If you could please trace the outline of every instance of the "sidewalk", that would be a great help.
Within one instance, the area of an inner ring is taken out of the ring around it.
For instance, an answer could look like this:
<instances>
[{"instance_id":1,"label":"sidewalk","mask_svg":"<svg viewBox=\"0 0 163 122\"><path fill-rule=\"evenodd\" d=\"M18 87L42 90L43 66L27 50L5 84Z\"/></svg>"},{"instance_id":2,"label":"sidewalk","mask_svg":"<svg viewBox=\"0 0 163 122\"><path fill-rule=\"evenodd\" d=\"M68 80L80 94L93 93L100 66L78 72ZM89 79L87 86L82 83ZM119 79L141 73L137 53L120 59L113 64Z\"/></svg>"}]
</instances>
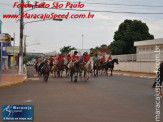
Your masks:
<instances>
[{"instance_id":1,"label":"sidewalk","mask_svg":"<svg viewBox=\"0 0 163 122\"><path fill-rule=\"evenodd\" d=\"M115 70L114 72L113 70L113 75L116 74L127 76L136 77L149 78L150 78L154 79L156 76L156 74L154 73L147 73L135 72L123 71L119 71Z\"/></svg>"},{"instance_id":2,"label":"sidewalk","mask_svg":"<svg viewBox=\"0 0 163 122\"><path fill-rule=\"evenodd\" d=\"M0 88L3 87L11 86L12 85L19 84L25 82L26 78L26 74L20 75L18 75L18 69L16 68L14 73L13 69L11 69L3 70L1 75Z\"/></svg>"}]
</instances>

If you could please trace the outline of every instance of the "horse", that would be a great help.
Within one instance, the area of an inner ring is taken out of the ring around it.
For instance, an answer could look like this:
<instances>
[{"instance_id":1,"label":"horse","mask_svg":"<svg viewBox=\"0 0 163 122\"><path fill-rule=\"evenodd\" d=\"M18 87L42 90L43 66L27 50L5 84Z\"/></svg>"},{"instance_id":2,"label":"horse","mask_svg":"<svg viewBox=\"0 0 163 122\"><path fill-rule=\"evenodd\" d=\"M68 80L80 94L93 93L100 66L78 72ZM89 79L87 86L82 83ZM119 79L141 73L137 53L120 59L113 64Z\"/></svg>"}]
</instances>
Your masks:
<instances>
[{"instance_id":1,"label":"horse","mask_svg":"<svg viewBox=\"0 0 163 122\"><path fill-rule=\"evenodd\" d=\"M101 64L100 60L97 60L94 64L93 69L95 78L96 77L98 77L98 72L101 68L100 64L101 66L100 62Z\"/></svg>"},{"instance_id":2,"label":"horse","mask_svg":"<svg viewBox=\"0 0 163 122\"><path fill-rule=\"evenodd\" d=\"M47 82L49 77L50 72L50 68L48 64L49 63L45 63L42 73L43 75L44 81Z\"/></svg>"},{"instance_id":3,"label":"horse","mask_svg":"<svg viewBox=\"0 0 163 122\"><path fill-rule=\"evenodd\" d=\"M53 65L51 69L52 76L56 77L57 70L57 66L56 62L53 62Z\"/></svg>"},{"instance_id":4,"label":"horse","mask_svg":"<svg viewBox=\"0 0 163 122\"><path fill-rule=\"evenodd\" d=\"M65 67L64 62L65 61L60 61L62 62L58 62L56 66L57 70L57 73L58 77L62 77L63 72Z\"/></svg>"},{"instance_id":5,"label":"horse","mask_svg":"<svg viewBox=\"0 0 163 122\"><path fill-rule=\"evenodd\" d=\"M34 67L36 72L38 72L38 63L39 62L35 63Z\"/></svg>"},{"instance_id":6,"label":"horse","mask_svg":"<svg viewBox=\"0 0 163 122\"><path fill-rule=\"evenodd\" d=\"M47 82L49 77L50 72L50 68L48 62L49 61L44 61L46 62L41 62L39 66L39 73L38 71L39 75L39 76L43 75L43 78L45 82Z\"/></svg>"},{"instance_id":7,"label":"horse","mask_svg":"<svg viewBox=\"0 0 163 122\"><path fill-rule=\"evenodd\" d=\"M77 82L78 76L78 75L80 72L79 66L80 62L78 61L74 61L76 62L71 62L70 66L71 64L70 69L71 82L73 82L73 76L75 77L74 82ZM74 75L75 75L76 76L74 76Z\"/></svg>"},{"instance_id":8,"label":"horse","mask_svg":"<svg viewBox=\"0 0 163 122\"><path fill-rule=\"evenodd\" d=\"M91 69L91 62L90 61L88 62L84 65L84 78L86 82L89 80L92 67Z\"/></svg>"},{"instance_id":9,"label":"horse","mask_svg":"<svg viewBox=\"0 0 163 122\"><path fill-rule=\"evenodd\" d=\"M114 66L115 62L116 64L120 64L118 62L118 59L113 59L113 60L109 62L108 60L104 66L106 74L107 76L108 74L108 70L110 67L111 75L112 77L113 68L114 70Z\"/></svg>"}]
</instances>

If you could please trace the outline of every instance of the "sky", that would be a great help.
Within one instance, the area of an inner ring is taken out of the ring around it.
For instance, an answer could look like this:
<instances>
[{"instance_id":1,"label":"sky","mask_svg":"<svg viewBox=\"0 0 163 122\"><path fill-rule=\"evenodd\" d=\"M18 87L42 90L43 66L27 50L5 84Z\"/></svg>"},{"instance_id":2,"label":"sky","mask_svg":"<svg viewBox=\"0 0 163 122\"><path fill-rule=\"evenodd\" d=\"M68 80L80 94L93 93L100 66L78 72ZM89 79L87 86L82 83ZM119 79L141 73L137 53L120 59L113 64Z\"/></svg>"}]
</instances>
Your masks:
<instances>
[{"instance_id":1,"label":"sky","mask_svg":"<svg viewBox=\"0 0 163 122\"><path fill-rule=\"evenodd\" d=\"M64 46L71 46L80 49L82 48L82 33L84 36L83 41L83 45L84 49L88 49L105 44L109 45L113 40L114 32L118 29L119 25L126 19L132 19L132 20L136 19L146 23L149 28L149 32L154 35L155 38L163 38L163 14L157 15L131 14L115 13L97 13L91 13L95 15L93 19L64 19L60 22L50 20L36 23L26 24L24 28L24 35L28 35L27 40L27 52L37 52L42 53L46 52L59 51L60 48ZM2 22L2 33L9 33L12 37L15 32L16 36L16 45L19 45L19 39L20 27L19 20L15 19L3 19L3 14L18 14L20 9L12 7L14 2L19 2L19 0L0 0L0 19ZM108 11L126 12L159 13L163 13L163 7L155 7L133 6L112 5L90 4L85 3L85 7L81 9L89 10ZM140 5L163 6L163 1L161 0L103 0L80 0L83 2L97 3L114 4ZM68 11L65 11L53 9L49 10L50 9L34 9L28 13L52 13L52 12L60 14L63 13L67 13ZM89 12L80 12L70 11L68 12L78 14L83 13L87 14ZM24 22L28 22L33 21L32 19L24 19ZM78 2L78 0L68 0L74 2ZM62 1L60 0L51 0L52 2L58 1ZM35 0L29 0L32 2ZM38 43L40 45L34 45ZM44 1L42 0L36 0L39 1Z\"/></svg>"}]
</instances>

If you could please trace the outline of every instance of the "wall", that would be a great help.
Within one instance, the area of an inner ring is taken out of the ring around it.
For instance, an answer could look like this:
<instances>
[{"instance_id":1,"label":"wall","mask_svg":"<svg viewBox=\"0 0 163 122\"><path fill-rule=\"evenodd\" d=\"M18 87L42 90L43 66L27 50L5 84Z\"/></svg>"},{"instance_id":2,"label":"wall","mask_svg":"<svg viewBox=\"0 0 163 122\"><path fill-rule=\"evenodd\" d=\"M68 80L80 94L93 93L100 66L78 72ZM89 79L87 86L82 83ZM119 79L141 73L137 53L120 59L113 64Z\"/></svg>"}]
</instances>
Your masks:
<instances>
[{"instance_id":1,"label":"wall","mask_svg":"<svg viewBox=\"0 0 163 122\"><path fill-rule=\"evenodd\" d=\"M140 62L136 61L138 62L134 61L136 62L119 62L118 66L116 63L115 66L115 70L128 71L138 72L149 73L154 73L155 69L156 69L155 66L155 62Z\"/></svg>"}]
</instances>

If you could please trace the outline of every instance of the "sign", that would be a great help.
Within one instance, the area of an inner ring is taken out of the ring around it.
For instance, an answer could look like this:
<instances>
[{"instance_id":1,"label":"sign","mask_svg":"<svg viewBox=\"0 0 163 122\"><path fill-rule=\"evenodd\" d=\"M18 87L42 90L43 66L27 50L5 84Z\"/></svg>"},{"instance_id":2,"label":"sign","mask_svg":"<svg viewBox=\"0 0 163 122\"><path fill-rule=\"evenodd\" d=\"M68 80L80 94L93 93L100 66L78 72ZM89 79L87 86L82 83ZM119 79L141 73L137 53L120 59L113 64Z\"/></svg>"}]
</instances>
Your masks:
<instances>
[{"instance_id":1,"label":"sign","mask_svg":"<svg viewBox=\"0 0 163 122\"><path fill-rule=\"evenodd\" d=\"M2 105L2 120L22 121L32 121L33 119L33 106L31 105Z\"/></svg>"},{"instance_id":2,"label":"sign","mask_svg":"<svg viewBox=\"0 0 163 122\"><path fill-rule=\"evenodd\" d=\"M6 47L7 54L8 53L13 53L13 49L14 47L13 46L10 46ZM19 46L15 46L15 52L15 53L19 53Z\"/></svg>"},{"instance_id":3,"label":"sign","mask_svg":"<svg viewBox=\"0 0 163 122\"><path fill-rule=\"evenodd\" d=\"M9 35L5 35L5 42L10 42L11 40L11 36Z\"/></svg>"},{"instance_id":4,"label":"sign","mask_svg":"<svg viewBox=\"0 0 163 122\"><path fill-rule=\"evenodd\" d=\"M0 34L0 42L5 42L5 35L4 34Z\"/></svg>"},{"instance_id":5,"label":"sign","mask_svg":"<svg viewBox=\"0 0 163 122\"><path fill-rule=\"evenodd\" d=\"M11 41L12 38L11 37L9 34L0 34L0 42L7 42L7 43Z\"/></svg>"}]
</instances>

